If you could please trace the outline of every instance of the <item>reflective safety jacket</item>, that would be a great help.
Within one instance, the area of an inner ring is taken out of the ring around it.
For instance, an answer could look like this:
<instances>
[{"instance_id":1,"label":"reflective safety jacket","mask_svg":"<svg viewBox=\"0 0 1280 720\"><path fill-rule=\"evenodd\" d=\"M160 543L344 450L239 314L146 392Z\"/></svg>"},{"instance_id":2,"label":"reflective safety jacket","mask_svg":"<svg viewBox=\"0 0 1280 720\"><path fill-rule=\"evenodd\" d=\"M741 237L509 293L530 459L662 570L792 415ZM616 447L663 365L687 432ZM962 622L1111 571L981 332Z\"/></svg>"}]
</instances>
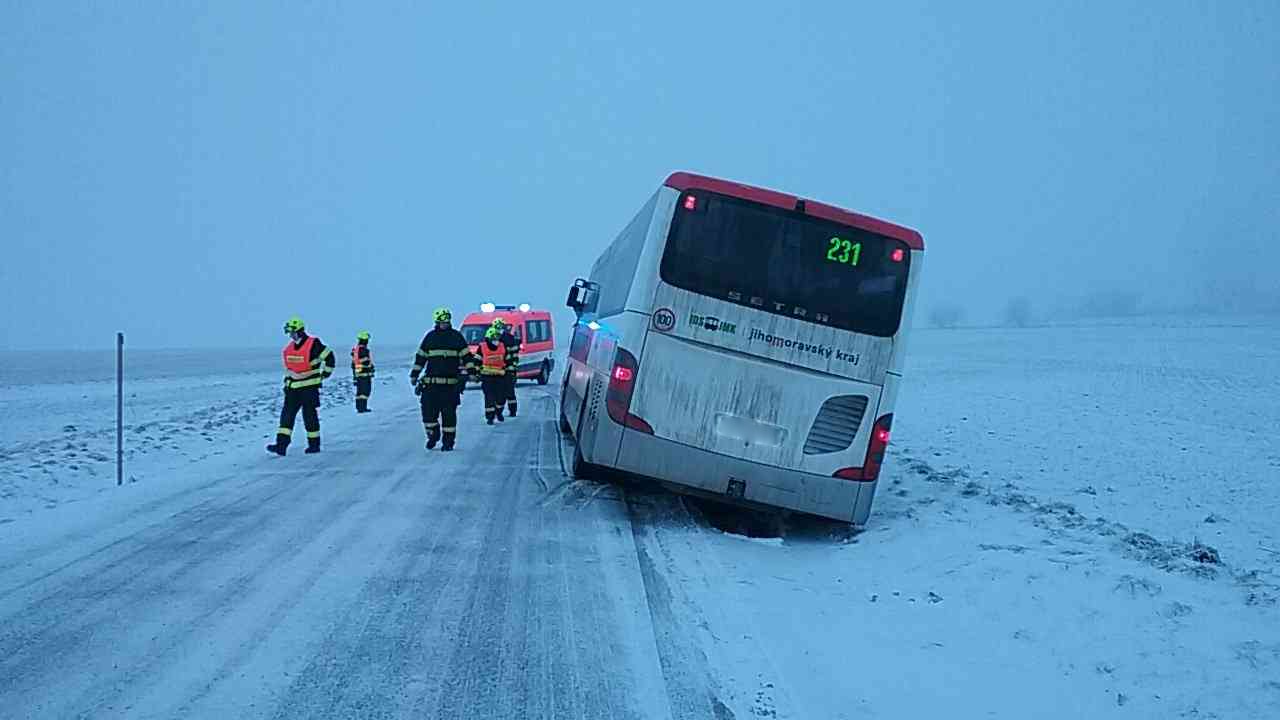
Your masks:
<instances>
[{"instance_id":1,"label":"reflective safety jacket","mask_svg":"<svg viewBox=\"0 0 1280 720\"><path fill-rule=\"evenodd\" d=\"M373 377L375 373L371 352L367 344L356 344L351 351L351 365L353 376L357 378L368 377Z\"/></svg>"},{"instance_id":2,"label":"reflective safety jacket","mask_svg":"<svg viewBox=\"0 0 1280 720\"><path fill-rule=\"evenodd\" d=\"M475 360L463 335L454 328L432 330L425 335L416 353L413 367L410 372L411 381L427 385L458 385L460 381L459 375L464 371L472 373L476 371Z\"/></svg>"},{"instance_id":3,"label":"reflective safety jacket","mask_svg":"<svg viewBox=\"0 0 1280 720\"><path fill-rule=\"evenodd\" d=\"M480 374L484 376L501 376L507 373L508 353L506 346L500 342L496 342L491 345L489 340L484 340L479 344L480 362Z\"/></svg>"},{"instance_id":4,"label":"reflective safety jacket","mask_svg":"<svg viewBox=\"0 0 1280 720\"><path fill-rule=\"evenodd\" d=\"M519 367L519 358L521 347L521 341L517 338L508 330L504 330L498 339L506 349L506 373L509 375L515 375Z\"/></svg>"},{"instance_id":5,"label":"reflective safety jacket","mask_svg":"<svg viewBox=\"0 0 1280 720\"><path fill-rule=\"evenodd\" d=\"M281 352L286 373L284 386L289 389L300 389L320 386L323 380L332 374L336 364L332 352L315 336L306 336L301 343L288 342Z\"/></svg>"}]
</instances>

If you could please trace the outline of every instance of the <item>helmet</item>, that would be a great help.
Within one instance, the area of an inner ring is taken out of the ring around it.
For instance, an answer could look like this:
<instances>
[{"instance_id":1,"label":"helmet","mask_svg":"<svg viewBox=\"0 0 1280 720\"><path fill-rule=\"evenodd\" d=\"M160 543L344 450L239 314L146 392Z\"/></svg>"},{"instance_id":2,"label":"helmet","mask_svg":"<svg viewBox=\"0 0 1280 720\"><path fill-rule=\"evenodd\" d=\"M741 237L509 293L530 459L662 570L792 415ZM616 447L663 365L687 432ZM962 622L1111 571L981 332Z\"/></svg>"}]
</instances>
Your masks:
<instances>
[{"instance_id":1,"label":"helmet","mask_svg":"<svg viewBox=\"0 0 1280 720\"><path fill-rule=\"evenodd\" d=\"M442 307L434 309L433 313L433 319L435 323L447 323L451 322L451 311L447 308Z\"/></svg>"},{"instance_id":2,"label":"helmet","mask_svg":"<svg viewBox=\"0 0 1280 720\"><path fill-rule=\"evenodd\" d=\"M495 339L499 338L501 334L498 328L494 326L491 326L485 330L485 339Z\"/></svg>"},{"instance_id":3,"label":"helmet","mask_svg":"<svg viewBox=\"0 0 1280 720\"><path fill-rule=\"evenodd\" d=\"M507 324L503 318L499 317L493 319L490 327L495 328L500 331L505 328Z\"/></svg>"},{"instance_id":4,"label":"helmet","mask_svg":"<svg viewBox=\"0 0 1280 720\"><path fill-rule=\"evenodd\" d=\"M360 331L356 336L358 341L367 341L370 339L370 335L368 331Z\"/></svg>"},{"instance_id":5,"label":"helmet","mask_svg":"<svg viewBox=\"0 0 1280 720\"><path fill-rule=\"evenodd\" d=\"M304 324L302 319L296 315L288 319L284 325L284 331L287 335L304 329Z\"/></svg>"}]
</instances>

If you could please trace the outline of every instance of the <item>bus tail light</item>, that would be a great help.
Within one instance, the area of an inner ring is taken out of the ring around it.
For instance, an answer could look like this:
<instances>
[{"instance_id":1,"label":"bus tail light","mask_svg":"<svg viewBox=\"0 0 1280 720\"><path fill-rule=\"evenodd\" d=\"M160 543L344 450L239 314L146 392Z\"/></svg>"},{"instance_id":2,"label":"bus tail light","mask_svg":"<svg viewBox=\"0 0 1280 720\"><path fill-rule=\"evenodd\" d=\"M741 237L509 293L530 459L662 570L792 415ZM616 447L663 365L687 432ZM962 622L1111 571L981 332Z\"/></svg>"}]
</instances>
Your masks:
<instances>
[{"instance_id":1,"label":"bus tail light","mask_svg":"<svg viewBox=\"0 0 1280 720\"><path fill-rule=\"evenodd\" d=\"M683 203L684 210L693 211L697 209L697 198L693 195L690 194L685 196Z\"/></svg>"},{"instance_id":2,"label":"bus tail light","mask_svg":"<svg viewBox=\"0 0 1280 720\"><path fill-rule=\"evenodd\" d=\"M606 397L607 410L610 418L619 425L652 435L654 431L647 422L629 411L634 390L638 364L633 354L622 348L617 348L615 356L615 363L610 375L610 379Z\"/></svg>"},{"instance_id":3,"label":"bus tail light","mask_svg":"<svg viewBox=\"0 0 1280 720\"><path fill-rule=\"evenodd\" d=\"M897 263L902 262L905 258L905 251L901 248L894 248L891 253L891 261Z\"/></svg>"},{"instance_id":4,"label":"bus tail light","mask_svg":"<svg viewBox=\"0 0 1280 720\"><path fill-rule=\"evenodd\" d=\"M891 433L891 428L893 415L891 413L880 417L874 424L863 465L859 467L842 468L833 473L834 477L847 480L864 481L869 482L877 479L884 459Z\"/></svg>"}]
</instances>

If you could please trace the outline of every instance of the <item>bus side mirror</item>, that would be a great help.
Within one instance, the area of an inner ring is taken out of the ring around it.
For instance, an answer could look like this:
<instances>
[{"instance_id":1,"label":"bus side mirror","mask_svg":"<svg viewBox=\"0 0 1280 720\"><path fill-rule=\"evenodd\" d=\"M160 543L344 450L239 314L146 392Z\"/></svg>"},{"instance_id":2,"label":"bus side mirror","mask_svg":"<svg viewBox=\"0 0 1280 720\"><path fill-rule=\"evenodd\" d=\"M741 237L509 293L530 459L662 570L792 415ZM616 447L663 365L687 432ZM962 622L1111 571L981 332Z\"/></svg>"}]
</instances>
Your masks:
<instances>
[{"instance_id":1,"label":"bus side mirror","mask_svg":"<svg viewBox=\"0 0 1280 720\"><path fill-rule=\"evenodd\" d=\"M570 287L568 297L566 301L566 306L579 313L584 305L585 289L575 285Z\"/></svg>"},{"instance_id":2,"label":"bus side mirror","mask_svg":"<svg viewBox=\"0 0 1280 720\"><path fill-rule=\"evenodd\" d=\"M586 312L593 312L598 291L598 284L579 278L569 290L566 306L574 310L576 314L580 315Z\"/></svg>"}]
</instances>

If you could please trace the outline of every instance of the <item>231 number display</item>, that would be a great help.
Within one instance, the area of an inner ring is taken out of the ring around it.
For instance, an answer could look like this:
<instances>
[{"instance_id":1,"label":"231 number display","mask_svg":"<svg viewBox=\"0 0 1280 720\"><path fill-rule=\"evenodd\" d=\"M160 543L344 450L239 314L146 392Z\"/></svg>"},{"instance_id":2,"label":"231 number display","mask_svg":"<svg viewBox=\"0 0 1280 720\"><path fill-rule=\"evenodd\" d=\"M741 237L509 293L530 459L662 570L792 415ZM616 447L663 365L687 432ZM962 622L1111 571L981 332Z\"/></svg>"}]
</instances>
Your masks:
<instances>
[{"instance_id":1,"label":"231 number display","mask_svg":"<svg viewBox=\"0 0 1280 720\"><path fill-rule=\"evenodd\" d=\"M853 242L837 237L833 237L828 241L830 246L826 256L827 261L857 266L860 258L862 247L861 242Z\"/></svg>"}]
</instances>

